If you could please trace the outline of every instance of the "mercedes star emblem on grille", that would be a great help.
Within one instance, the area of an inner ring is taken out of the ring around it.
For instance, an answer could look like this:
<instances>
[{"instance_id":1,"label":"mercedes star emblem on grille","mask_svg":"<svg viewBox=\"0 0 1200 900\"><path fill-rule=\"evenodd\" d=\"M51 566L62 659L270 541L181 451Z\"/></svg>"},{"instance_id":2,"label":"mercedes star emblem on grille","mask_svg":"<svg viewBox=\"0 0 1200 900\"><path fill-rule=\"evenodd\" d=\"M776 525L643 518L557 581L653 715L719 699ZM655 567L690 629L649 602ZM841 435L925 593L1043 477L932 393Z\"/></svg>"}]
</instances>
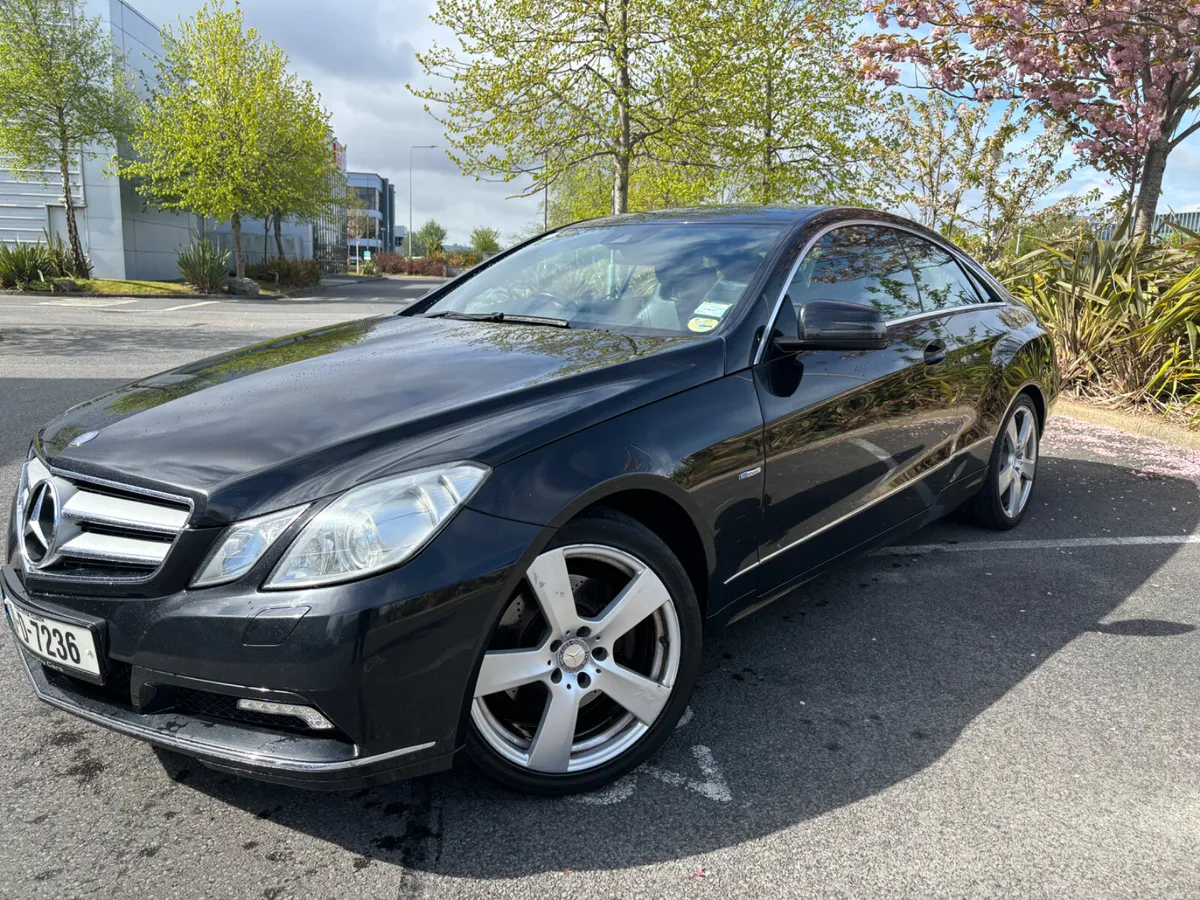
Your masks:
<instances>
[{"instance_id":1,"label":"mercedes star emblem on grille","mask_svg":"<svg viewBox=\"0 0 1200 900\"><path fill-rule=\"evenodd\" d=\"M54 560L56 553L56 540L60 513L57 493L51 481L45 481L34 486L26 509L21 534L23 549L26 557L34 567L41 568Z\"/></svg>"}]
</instances>

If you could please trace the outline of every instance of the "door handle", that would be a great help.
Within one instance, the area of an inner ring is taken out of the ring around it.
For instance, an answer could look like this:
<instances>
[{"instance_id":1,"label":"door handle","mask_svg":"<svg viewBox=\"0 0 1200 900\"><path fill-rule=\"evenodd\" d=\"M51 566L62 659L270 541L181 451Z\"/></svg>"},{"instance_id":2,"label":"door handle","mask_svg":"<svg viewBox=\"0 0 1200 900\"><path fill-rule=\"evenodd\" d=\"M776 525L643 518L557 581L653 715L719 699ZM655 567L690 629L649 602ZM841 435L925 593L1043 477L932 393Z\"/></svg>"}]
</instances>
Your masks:
<instances>
[{"instance_id":1,"label":"door handle","mask_svg":"<svg viewBox=\"0 0 1200 900\"><path fill-rule=\"evenodd\" d=\"M941 340L935 340L926 347L924 353L924 360L927 365L936 365L946 360L947 352L946 346Z\"/></svg>"}]
</instances>

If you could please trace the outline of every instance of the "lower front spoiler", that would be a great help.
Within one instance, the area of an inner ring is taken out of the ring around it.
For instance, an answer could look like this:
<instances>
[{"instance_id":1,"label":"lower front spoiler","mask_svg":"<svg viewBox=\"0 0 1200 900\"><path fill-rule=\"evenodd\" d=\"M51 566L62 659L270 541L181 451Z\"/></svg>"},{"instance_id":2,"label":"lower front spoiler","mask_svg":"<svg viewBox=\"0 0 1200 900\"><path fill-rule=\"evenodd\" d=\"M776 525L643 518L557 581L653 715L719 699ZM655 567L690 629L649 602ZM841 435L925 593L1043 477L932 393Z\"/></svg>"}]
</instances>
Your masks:
<instances>
[{"instance_id":1,"label":"lower front spoiler","mask_svg":"<svg viewBox=\"0 0 1200 900\"><path fill-rule=\"evenodd\" d=\"M292 786L322 789L356 789L448 769L453 764L454 752L431 755L435 742L406 747L370 756L359 756L357 746L337 739L273 733L241 726L227 725L174 712L140 713L67 691L52 683L41 663L18 647L17 651L39 699L69 713L115 731L194 758L211 768L253 778Z\"/></svg>"}]
</instances>

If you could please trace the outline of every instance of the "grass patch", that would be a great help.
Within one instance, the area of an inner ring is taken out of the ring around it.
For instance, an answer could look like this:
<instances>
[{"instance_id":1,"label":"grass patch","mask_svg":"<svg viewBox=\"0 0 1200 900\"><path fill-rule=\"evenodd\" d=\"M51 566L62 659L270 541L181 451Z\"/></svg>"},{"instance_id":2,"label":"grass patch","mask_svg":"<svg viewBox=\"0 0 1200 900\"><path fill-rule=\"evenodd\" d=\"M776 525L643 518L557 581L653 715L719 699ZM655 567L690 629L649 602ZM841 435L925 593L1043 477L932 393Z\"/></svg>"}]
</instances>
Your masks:
<instances>
[{"instance_id":1,"label":"grass patch","mask_svg":"<svg viewBox=\"0 0 1200 900\"><path fill-rule=\"evenodd\" d=\"M71 296L75 294L130 297L141 296L220 297L228 295L220 294L200 294L189 285L179 282L108 279L76 279L80 292L58 292L56 296ZM49 282L32 282L25 288L32 292L51 293L51 288ZM260 286L260 296L273 297L285 292L274 286Z\"/></svg>"},{"instance_id":2,"label":"grass patch","mask_svg":"<svg viewBox=\"0 0 1200 900\"><path fill-rule=\"evenodd\" d=\"M139 296L165 295L196 296L195 292L188 285L176 282L104 279L91 279L78 282L82 292L106 295Z\"/></svg>"}]
</instances>

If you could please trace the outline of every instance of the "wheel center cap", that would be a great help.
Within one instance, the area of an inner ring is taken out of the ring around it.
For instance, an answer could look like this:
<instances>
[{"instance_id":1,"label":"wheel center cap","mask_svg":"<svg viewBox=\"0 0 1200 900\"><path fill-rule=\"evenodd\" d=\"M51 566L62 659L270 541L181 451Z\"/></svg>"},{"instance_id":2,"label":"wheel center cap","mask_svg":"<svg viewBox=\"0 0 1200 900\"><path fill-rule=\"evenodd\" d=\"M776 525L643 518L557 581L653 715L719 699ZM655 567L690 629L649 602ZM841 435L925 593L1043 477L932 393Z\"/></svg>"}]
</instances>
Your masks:
<instances>
[{"instance_id":1,"label":"wheel center cap","mask_svg":"<svg viewBox=\"0 0 1200 900\"><path fill-rule=\"evenodd\" d=\"M571 672L577 671L585 666L589 659L589 652L585 643L578 640L573 640L563 644L559 651L559 660L563 668Z\"/></svg>"}]
</instances>

